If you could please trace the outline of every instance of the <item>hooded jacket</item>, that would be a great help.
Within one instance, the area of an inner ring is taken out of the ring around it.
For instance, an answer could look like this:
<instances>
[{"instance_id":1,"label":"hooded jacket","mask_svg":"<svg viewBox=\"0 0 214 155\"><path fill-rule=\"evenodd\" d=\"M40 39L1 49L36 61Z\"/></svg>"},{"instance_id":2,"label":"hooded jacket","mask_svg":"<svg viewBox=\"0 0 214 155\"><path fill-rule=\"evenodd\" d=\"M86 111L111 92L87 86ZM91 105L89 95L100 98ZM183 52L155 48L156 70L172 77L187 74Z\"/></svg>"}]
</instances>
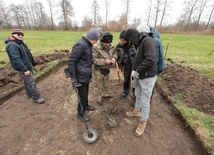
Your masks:
<instances>
[{"instance_id":1,"label":"hooded jacket","mask_svg":"<svg viewBox=\"0 0 214 155\"><path fill-rule=\"evenodd\" d=\"M125 35L125 39L131 42L136 46L137 46L137 55L134 63L132 69L138 72L139 74L140 79L142 79L156 76L157 74L157 59L156 44L154 39L152 35L152 33L143 33L145 32L140 33L135 29L128 29Z\"/></svg>"},{"instance_id":2,"label":"hooded jacket","mask_svg":"<svg viewBox=\"0 0 214 155\"><path fill-rule=\"evenodd\" d=\"M6 49L11 65L13 68L14 69L20 72L25 72L33 69L33 65L36 65L31 63L35 63L31 54L28 48L25 43L21 40L19 40L12 36L11 36L5 39L6 46Z\"/></svg>"}]
</instances>

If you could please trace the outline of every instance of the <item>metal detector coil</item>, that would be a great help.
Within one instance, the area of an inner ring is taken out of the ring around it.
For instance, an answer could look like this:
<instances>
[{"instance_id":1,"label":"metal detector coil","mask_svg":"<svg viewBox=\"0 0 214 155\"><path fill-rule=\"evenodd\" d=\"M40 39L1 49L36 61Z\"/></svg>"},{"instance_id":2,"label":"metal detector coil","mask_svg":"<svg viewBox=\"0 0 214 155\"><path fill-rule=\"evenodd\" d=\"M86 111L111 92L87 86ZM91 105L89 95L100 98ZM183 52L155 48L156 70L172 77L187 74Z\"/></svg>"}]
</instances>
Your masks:
<instances>
[{"instance_id":1,"label":"metal detector coil","mask_svg":"<svg viewBox=\"0 0 214 155\"><path fill-rule=\"evenodd\" d=\"M95 130L91 128L90 128L84 132L83 133L83 140L88 143L93 143L97 140L98 136L96 135L98 135L96 131L97 130Z\"/></svg>"},{"instance_id":2,"label":"metal detector coil","mask_svg":"<svg viewBox=\"0 0 214 155\"><path fill-rule=\"evenodd\" d=\"M81 85L80 83L73 83L73 87L75 91L77 94L78 99L78 103L79 103L81 107L81 111L83 114L84 121L86 128L86 129L83 133L83 140L88 143L93 143L97 140L98 136L97 132L95 132L97 131L91 128L88 128L88 126L85 119L85 115L83 111L83 107L80 101L80 97L78 93L78 87L82 86Z\"/></svg>"}]
</instances>

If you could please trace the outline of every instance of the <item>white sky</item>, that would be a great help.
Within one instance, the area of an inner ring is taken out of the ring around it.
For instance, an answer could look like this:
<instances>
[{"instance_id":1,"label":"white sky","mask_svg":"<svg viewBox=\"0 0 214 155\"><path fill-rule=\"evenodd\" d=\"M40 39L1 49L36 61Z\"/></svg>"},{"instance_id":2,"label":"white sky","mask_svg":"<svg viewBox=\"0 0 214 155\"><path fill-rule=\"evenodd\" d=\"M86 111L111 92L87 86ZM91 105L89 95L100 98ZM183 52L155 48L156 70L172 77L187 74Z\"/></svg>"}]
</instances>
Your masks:
<instances>
[{"instance_id":1,"label":"white sky","mask_svg":"<svg viewBox=\"0 0 214 155\"><path fill-rule=\"evenodd\" d=\"M87 16L91 16L91 7L93 0L71 0L71 3L74 9L75 15L75 16L72 21L77 21L78 25L80 25L83 18L87 15ZM145 12L146 12L149 1L150 0L131 0L130 11L131 9L130 16L130 20L132 20L135 18L140 18L143 22L146 18ZM165 22L168 26L168 24L173 24L179 18L183 8L184 7L183 2L185 0L172 0L171 9L169 12L170 16L168 18ZM113 19L117 20L121 14L124 7L122 0L110 0L109 15L109 19L107 20L113 20ZM103 24L105 21L105 11L104 0L97 0L98 3L100 8L99 12L103 19ZM12 4L10 3L17 4L23 4L24 0L1 0L6 4ZM47 1L45 0L40 0L43 4L48 14L48 8ZM155 21L151 19L150 19L150 21ZM152 24L151 22L151 26L153 26ZM52 0L55 1L57 0Z\"/></svg>"}]
</instances>

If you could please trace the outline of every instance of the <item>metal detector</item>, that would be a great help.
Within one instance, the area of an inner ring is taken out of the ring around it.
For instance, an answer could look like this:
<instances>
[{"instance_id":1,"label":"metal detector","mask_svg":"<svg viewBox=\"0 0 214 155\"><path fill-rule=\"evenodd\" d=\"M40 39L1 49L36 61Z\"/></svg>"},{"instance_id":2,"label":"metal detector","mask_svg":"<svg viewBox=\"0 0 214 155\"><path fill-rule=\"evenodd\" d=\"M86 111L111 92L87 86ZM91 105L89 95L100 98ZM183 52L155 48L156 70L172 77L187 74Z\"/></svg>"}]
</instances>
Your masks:
<instances>
[{"instance_id":1,"label":"metal detector","mask_svg":"<svg viewBox=\"0 0 214 155\"><path fill-rule=\"evenodd\" d=\"M82 86L81 85L80 83L77 83L73 84L73 85L78 97L78 103L79 103L81 108L81 112L83 113L84 122L86 126L86 131L83 132L83 140L88 143L93 143L97 140L98 136L97 132L95 132L97 131L91 128L88 128L88 126L85 119L85 114L83 110L83 107L81 103L79 94L78 93L78 87Z\"/></svg>"}]
</instances>

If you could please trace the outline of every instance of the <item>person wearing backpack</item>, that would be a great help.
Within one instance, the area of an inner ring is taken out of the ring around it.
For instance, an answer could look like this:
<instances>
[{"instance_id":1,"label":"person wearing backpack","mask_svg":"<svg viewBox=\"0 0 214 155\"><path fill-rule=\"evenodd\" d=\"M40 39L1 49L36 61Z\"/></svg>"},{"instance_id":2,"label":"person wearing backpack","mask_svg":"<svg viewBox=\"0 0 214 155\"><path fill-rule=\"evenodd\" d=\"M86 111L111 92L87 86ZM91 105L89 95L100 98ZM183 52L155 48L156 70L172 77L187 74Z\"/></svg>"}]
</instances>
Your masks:
<instances>
[{"instance_id":1,"label":"person wearing backpack","mask_svg":"<svg viewBox=\"0 0 214 155\"><path fill-rule=\"evenodd\" d=\"M149 117L150 109L150 102L152 93L157 77L157 60L156 43L152 35L152 33L148 33L144 31L140 34L137 29L128 29L125 34L125 35L124 39L131 42L131 43L137 47L137 55L134 63L132 69L133 69L131 75L134 79L132 83L135 88L135 95L136 97L134 110L130 112L126 112L126 116L129 117L140 117L141 119L139 124L135 131L135 135L137 136L141 136L143 134L146 127L146 124Z\"/></svg>"},{"instance_id":2,"label":"person wearing backpack","mask_svg":"<svg viewBox=\"0 0 214 155\"><path fill-rule=\"evenodd\" d=\"M152 33L154 38L156 42L157 54L157 64L158 76L162 71L163 73L164 67L164 59L163 48L162 43L160 39L160 36L158 32L155 28L151 27L150 28L146 25L143 23L141 24L136 28L140 33L144 31L144 32L148 33Z\"/></svg>"}]
</instances>

